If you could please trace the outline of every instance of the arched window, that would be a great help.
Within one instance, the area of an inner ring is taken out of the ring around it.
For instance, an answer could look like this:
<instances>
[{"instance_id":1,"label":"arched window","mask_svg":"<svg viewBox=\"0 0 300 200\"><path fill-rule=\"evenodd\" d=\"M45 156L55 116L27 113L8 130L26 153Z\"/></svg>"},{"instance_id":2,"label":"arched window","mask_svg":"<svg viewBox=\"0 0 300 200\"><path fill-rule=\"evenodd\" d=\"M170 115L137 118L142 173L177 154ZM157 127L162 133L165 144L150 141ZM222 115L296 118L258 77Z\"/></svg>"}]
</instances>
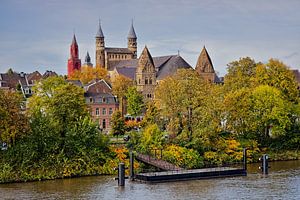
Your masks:
<instances>
[{"instance_id":1,"label":"arched window","mask_svg":"<svg viewBox=\"0 0 300 200\"><path fill-rule=\"evenodd\" d=\"M148 84L148 78L145 79L145 84Z\"/></svg>"},{"instance_id":2,"label":"arched window","mask_svg":"<svg viewBox=\"0 0 300 200\"><path fill-rule=\"evenodd\" d=\"M141 80L139 78L138 83L141 84Z\"/></svg>"},{"instance_id":3,"label":"arched window","mask_svg":"<svg viewBox=\"0 0 300 200\"><path fill-rule=\"evenodd\" d=\"M149 83L150 84L152 84L152 78L150 78Z\"/></svg>"}]
</instances>

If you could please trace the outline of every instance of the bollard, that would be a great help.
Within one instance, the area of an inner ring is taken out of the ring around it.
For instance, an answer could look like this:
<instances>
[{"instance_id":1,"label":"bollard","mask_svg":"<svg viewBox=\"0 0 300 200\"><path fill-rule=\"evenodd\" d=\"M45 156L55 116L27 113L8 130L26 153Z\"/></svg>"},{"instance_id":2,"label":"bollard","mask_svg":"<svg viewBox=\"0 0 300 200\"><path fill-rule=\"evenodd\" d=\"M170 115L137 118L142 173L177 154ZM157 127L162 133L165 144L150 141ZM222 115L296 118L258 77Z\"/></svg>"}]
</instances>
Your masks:
<instances>
[{"instance_id":1,"label":"bollard","mask_svg":"<svg viewBox=\"0 0 300 200\"><path fill-rule=\"evenodd\" d=\"M118 185L121 186L125 186L125 164L123 163L119 163L118 178Z\"/></svg>"},{"instance_id":2,"label":"bollard","mask_svg":"<svg viewBox=\"0 0 300 200\"><path fill-rule=\"evenodd\" d=\"M246 172L247 170L247 150L245 147L243 150L243 168Z\"/></svg>"},{"instance_id":3,"label":"bollard","mask_svg":"<svg viewBox=\"0 0 300 200\"><path fill-rule=\"evenodd\" d=\"M264 155L260 158L261 162L261 166L260 169L261 169L263 174L268 174L268 167L269 169L268 160L269 158L267 154L262 154Z\"/></svg>"},{"instance_id":4,"label":"bollard","mask_svg":"<svg viewBox=\"0 0 300 200\"><path fill-rule=\"evenodd\" d=\"M130 179L132 182L134 179L134 155L131 149L130 154L130 173L129 171L130 175L129 173Z\"/></svg>"}]
</instances>

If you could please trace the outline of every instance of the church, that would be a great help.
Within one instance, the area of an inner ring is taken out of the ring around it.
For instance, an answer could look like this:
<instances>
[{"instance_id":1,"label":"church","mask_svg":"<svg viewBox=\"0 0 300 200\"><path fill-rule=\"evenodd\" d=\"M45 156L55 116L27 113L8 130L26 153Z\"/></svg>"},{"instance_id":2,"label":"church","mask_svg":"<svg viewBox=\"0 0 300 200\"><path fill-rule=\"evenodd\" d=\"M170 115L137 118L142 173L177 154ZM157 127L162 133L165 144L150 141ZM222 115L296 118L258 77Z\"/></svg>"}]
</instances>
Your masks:
<instances>
[{"instance_id":1,"label":"church","mask_svg":"<svg viewBox=\"0 0 300 200\"><path fill-rule=\"evenodd\" d=\"M138 58L137 53L137 36L132 22L127 37L127 47L106 47L105 38L102 29L101 24L99 23L97 32L95 38L95 44L96 48L95 57L95 67L100 67L104 68L108 71L110 76L113 81L116 76L121 75L125 76L135 81L138 90L143 94L144 98L150 100L154 98L154 90L156 85L165 78L173 74L179 69L183 68L188 69L193 67L182 58L179 54L154 57L153 58L149 50L146 45ZM206 80L215 83L219 83L220 80L216 74L210 57L204 45L195 67L196 72ZM70 50L70 57L68 61L68 76L74 72L74 70L81 70L81 61L78 56L78 45L74 34ZM84 65L93 67L89 53L87 53Z\"/></svg>"}]
</instances>

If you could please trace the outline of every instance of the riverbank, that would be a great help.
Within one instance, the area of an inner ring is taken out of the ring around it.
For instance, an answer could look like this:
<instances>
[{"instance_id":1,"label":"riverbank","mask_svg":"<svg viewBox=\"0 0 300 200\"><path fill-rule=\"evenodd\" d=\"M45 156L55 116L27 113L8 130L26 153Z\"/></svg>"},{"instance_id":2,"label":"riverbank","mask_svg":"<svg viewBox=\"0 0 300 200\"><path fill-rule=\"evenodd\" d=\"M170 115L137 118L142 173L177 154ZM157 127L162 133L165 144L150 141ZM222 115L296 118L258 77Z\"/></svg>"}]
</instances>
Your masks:
<instances>
[{"instance_id":1,"label":"riverbank","mask_svg":"<svg viewBox=\"0 0 300 200\"><path fill-rule=\"evenodd\" d=\"M113 168L117 166L119 160L123 161L128 165L128 160L125 155L127 152L123 150L115 150L116 159L107 160L105 164L101 165L96 165L93 162L93 166L88 166L90 167L80 165L80 163L77 163L78 166L72 165L72 167L69 166L72 163L68 163L69 165L53 167L55 166L39 167L36 163L34 166L36 167L26 168L25 170L20 167L13 167L8 164L1 163L0 170L0 183L28 182L59 179L90 176L108 175L112 175L118 173ZM271 161L281 161L296 160L300 160L300 155L299 151L295 150L294 151L290 150L272 151L265 150L261 152L261 155L265 153L269 155ZM251 163L255 163L260 161L257 159L253 159ZM71 168L73 173L69 173Z\"/></svg>"}]
</instances>

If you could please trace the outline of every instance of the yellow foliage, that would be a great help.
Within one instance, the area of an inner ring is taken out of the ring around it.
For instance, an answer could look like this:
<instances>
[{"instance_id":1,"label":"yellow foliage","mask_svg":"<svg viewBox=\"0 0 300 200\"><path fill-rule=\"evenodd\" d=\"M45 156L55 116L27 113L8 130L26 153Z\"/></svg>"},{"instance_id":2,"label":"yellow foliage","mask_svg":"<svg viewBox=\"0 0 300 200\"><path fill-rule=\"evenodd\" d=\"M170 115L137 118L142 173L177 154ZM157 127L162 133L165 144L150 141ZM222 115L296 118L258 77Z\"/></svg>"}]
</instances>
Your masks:
<instances>
[{"instance_id":1,"label":"yellow foliage","mask_svg":"<svg viewBox=\"0 0 300 200\"><path fill-rule=\"evenodd\" d=\"M95 68L87 66L83 66L80 71L78 70L74 71L69 78L71 80L79 80L84 84L88 83L89 82L94 79L104 79L107 81L109 80L108 75L108 73L106 69L99 67L95 67Z\"/></svg>"}]
</instances>

